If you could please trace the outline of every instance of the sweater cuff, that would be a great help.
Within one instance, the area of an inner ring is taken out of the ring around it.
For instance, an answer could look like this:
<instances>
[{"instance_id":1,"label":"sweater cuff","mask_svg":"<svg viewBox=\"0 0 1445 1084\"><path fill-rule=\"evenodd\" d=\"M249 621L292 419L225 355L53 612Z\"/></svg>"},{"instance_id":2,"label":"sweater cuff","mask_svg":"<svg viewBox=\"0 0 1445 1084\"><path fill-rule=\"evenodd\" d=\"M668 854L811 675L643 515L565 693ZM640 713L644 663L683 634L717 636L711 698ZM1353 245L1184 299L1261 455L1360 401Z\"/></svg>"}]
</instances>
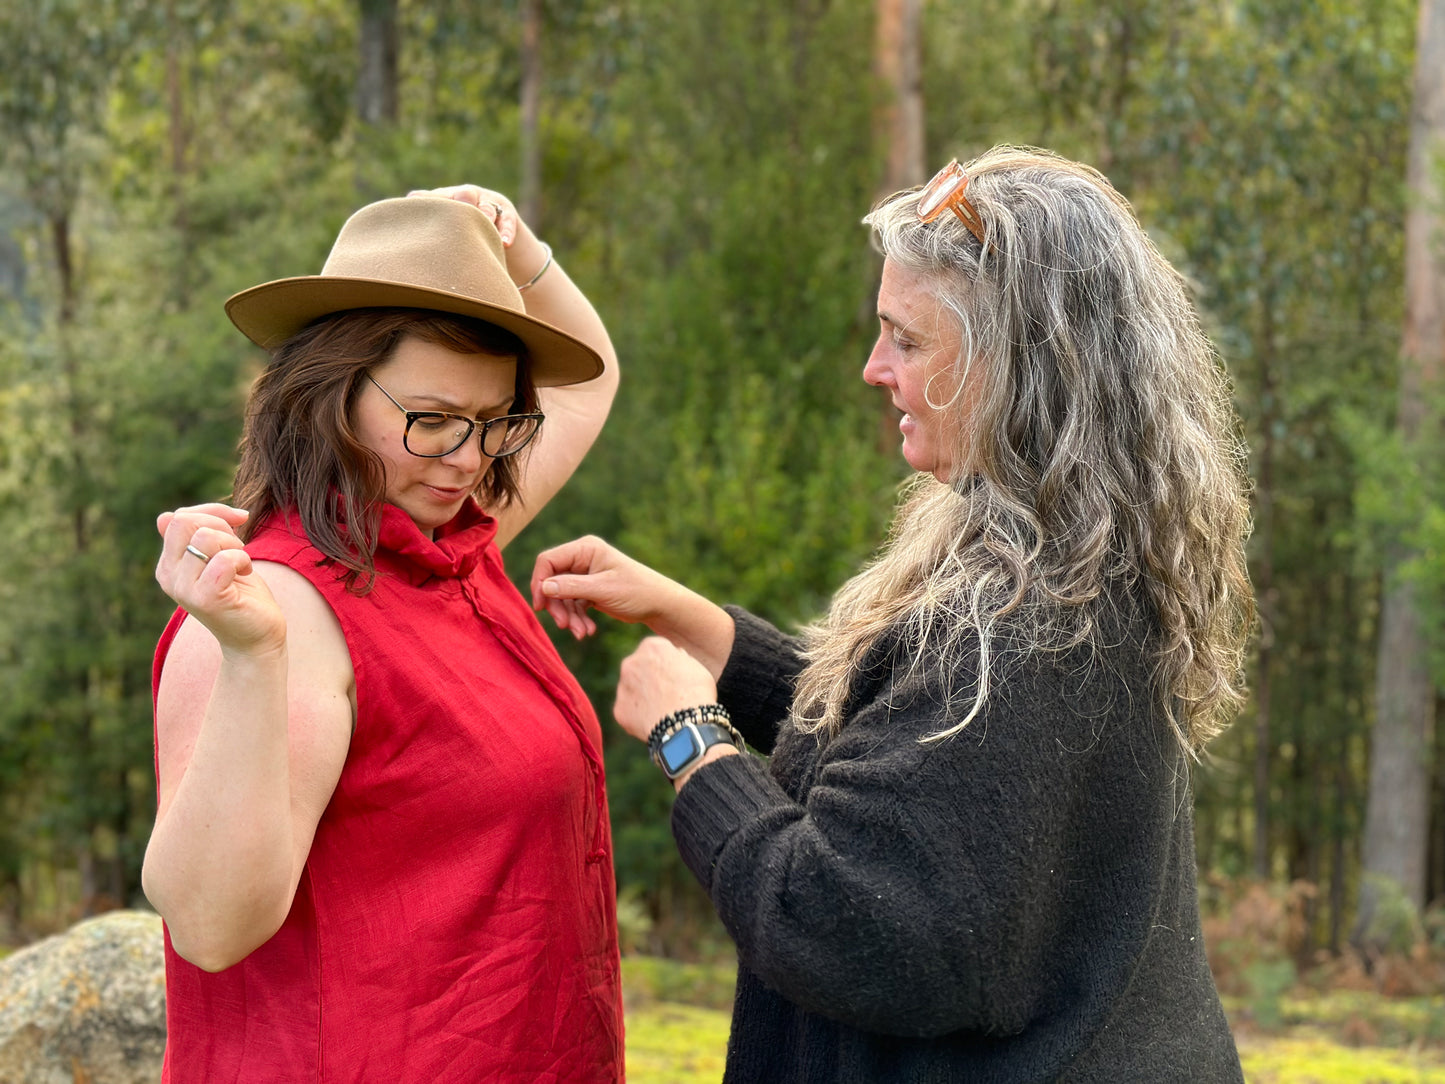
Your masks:
<instances>
[{"instance_id":1,"label":"sweater cuff","mask_svg":"<svg viewBox=\"0 0 1445 1084\"><path fill-rule=\"evenodd\" d=\"M672 829L682 859L710 894L717 857L730 838L739 828L766 810L788 801L781 789L768 775L763 764L757 757L744 755L722 757L697 769L679 792L673 806L671 818Z\"/></svg>"},{"instance_id":2,"label":"sweater cuff","mask_svg":"<svg viewBox=\"0 0 1445 1084\"><path fill-rule=\"evenodd\" d=\"M800 643L744 609L729 605L724 608L733 619L735 628L732 650L718 681L718 698L728 709L736 726L751 746L766 754L771 753L778 727L789 714L797 678L803 665Z\"/></svg>"}]
</instances>

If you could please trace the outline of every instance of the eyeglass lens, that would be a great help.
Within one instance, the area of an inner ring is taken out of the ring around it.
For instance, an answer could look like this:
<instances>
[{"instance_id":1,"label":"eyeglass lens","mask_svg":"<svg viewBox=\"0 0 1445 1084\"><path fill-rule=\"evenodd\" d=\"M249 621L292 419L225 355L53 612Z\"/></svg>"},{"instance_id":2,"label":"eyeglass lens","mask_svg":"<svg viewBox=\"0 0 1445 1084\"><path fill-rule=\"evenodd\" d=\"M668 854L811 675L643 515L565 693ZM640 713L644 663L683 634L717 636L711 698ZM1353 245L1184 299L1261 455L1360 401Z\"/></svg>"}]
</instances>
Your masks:
<instances>
[{"instance_id":1,"label":"eyeglass lens","mask_svg":"<svg viewBox=\"0 0 1445 1084\"><path fill-rule=\"evenodd\" d=\"M411 412L404 445L411 454L427 457L440 457L457 450L471 437L477 426L470 419L438 413ZM483 423L482 451L491 458L498 458L518 451L532 439L540 424L540 419L534 416L521 415L496 418Z\"/></svg>"}]
</instances>

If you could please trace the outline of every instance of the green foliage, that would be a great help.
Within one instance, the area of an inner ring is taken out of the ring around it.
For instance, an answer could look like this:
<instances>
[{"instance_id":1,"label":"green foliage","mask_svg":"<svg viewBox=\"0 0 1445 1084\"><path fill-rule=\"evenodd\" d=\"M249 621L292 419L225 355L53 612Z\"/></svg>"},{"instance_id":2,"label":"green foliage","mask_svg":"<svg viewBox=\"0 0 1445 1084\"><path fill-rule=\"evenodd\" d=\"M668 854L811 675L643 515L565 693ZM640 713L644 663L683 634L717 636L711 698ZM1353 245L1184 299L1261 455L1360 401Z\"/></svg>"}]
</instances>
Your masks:
<instances>
[{"instance_id":1,"label":"green foliage","mask_svg":"<svg viewBox=\"0 0 1445 1084\"><path fill-rule=\"evenodd\" d=\"M664 460L651 516L632 518L618 540L627 551L713 597L730 599L782 622L816 616L836 587L877 544L889 505L894 469L869 446L871 418L857 408L829 416L797 413L769 379L743 372L714 396L685 399L664 423L672 437L673 454Z\"/></svg>"},{"instance_id":2,"label":"green foliage","mask_svg":"<svg viewBox=\"0 0 1445 1084\"><path fill-rule=\"evenodd\" d=\"M48 212L70 213L84 173L82 168L103 154L103 104L130 35L144 25L145 16L140 14L140 26L132 25L126 6L109 0L36 0L32 3L8 4L0 8L0 69L6 73L0 84L0 157L19 174L32 199Z\"/></svg>"},{"instance_id":3,"label":"green foliage","mask_svg":"<svg viewBox=\"0 0 1445 1084\"><path fill-rule=\"evenodd\" d=\"M1402 313L1400 301L1402 187L1414 4L1394 0L1362 12L1355 4L1187 6L1171 9L1172 25L1153 24L1161 63L1134 62L1128 85L1140 88L1111 113L1113 177L1125 184L1159 243L1194 282L1212 332L1228 363L1244 424L1256 492L1251 571L1259 596L1261 629L1250 681L1260 694L1214 750L1217 768L1200 776L1202 862L1279 870L1288 879L1353 878L1354 849L1328 843L1357 837L1366 723L1372 706L1377 567L1364 551L1355 502L1361 471L1350 418L1389 425ZM1270 854L1258 850L1230 811L1245 803L1266 817ZM1269 767L1268 791L1259 795L1250 781L1262 762ZM1308 936L1338 936L1321 923Z\"/></svg>"},{"instance_id":4,"label":"green foliage","mask_svg":"<svg viewBox=\"0 0 1445 1084\"><path fill-rule=\"evenodd\" d=\"M1365 943L1378 946L1382 952L1404 955L1422 941L1424 936L1421 915L1400 884L1388 877L1366 872L1362 882L1371 889L1375 903L1371 910L1369 923L1360 933L1360 939Z\"/></svg>"},{"instance_id":5,"label":"green foliage","mask_svg":"<svg viewBox=\"0 0 1445 1084\"><path fill-rule=\"evenodd\" d=\"M642 948L652 931L654 924L642 900L639 886L635 883L618 894L617 909L618 939L621 952L626 954L638 951Z\"/></svg>"},{"instance_id":6,"label":"green foliage","mask_svg":"<svg viewBox=\"0 0 1445 1084\"><path fill-rule=\"evenodd\" d=\"M1436 387L1421 393L1420 405L1425 421L1417 434L1407 437L1392 425L1342 411L1358 468L1354 499L1356 544L1366 569L1380 570L1413 586L1436 681L1445 686L1445 477L1437 467L1445 458L1445 432L1439 420L1445 419L1445 391Z\"/></svg>"},{"instance_id":7,"label":"green foliage","mask_svg":"<svg viewBox=\"0 0 1445 1084\"><path fill-rule=\"evenodd\" d=\"M519 7L448 0L401 6L401 120L392 128L364 128L352 117L359 7L351 0L181 0L165 5L36 0L0 10L0 281L12 295L0 303L0 913L27 921L28 871L114 863L117 891L133 895L152 808L148 660L168 607L151 580L158 510L227 493L245 387L261 360L220 315L223 298L259 280L318 270L340 221L365 199L470 179L514 191L520 174ZM1415 3L986 0L925 5L923 85L930 164L1002 141L1043 143L1100 165L1133 202L1160 247L1188 276L1231 374L1251 451L1258 523L1251 554L1263 619L1252 682L1271 691L1267 717L1257 699L1194 778L1202 863L1235 874L1252 865L1255 807L1267 817L1265 864L1278 881L1311 880L1323 890L1299 901L1291 950L1227 964L1263 1011L1279 1004L1286 960L1331 937L1353 897L1380 574L1397 542L1414 548L1399 572L1416 583L1438 644L1445 643L1445 517L1435 450L1402 447L1392 433L1401 318L1403 183ZM604 315L622 359L624 382L608 428L568 489L507 552L513 578L526 581L536 552L582 532L598 533L719 600L739 602L788 627L810 620L882 539L903 468L881 396L862 385L877 267L860 223L883 172L872 61L874 5L865 0L694 2L544 3L541 230ZM617 864L631 939L649 948L715 959L727 941L668 833L671 792L636 745L608 727L606 755ZM620 662L641 631L608 624L594 642L557 644L606 719Z\"/></svg>"},{"instance_id":8,"label":"green foliage","mask_svg":"<svg viewBox=\"0 0 1445 1084\"><path fill-rule=\"evenodd\" d=\"M1245 968L1244 976L1249 992L1248 996L1252 1020L1262 1029L1272 1031L1279 1027L1283 1018L1282 996L1296 983L1297 973L1293 961L1286 959L1256 960Z\"/></svg>"},{"instance_id":9,"label":"green foliage","mask_svg":"<svg viewBox=\"0 0 1445 1084\"><path fill-rule=\"evenodd\" d=\"M1300 950L1302 914L1313 892L1303 883L1287 887L1237 881L1228 883L1221 898L1215 899L1204 917L1204 932L1212 972L1221 993L1237 997L1253 1025L1270 1032L1278 1028L1282 1021L1284 995L1296 985L1298 974L1295 959Z\"/></svg>"},{"instance_id":10,"label":"green foliage","mask_svg":"<svg viewBox=\"0 0 1445 1084\"><path fill-rule=\"evenodd\" d=\"M731 1009L736 983L736 965L734 961L712 964L687 963L653 956L624 955L622 962L623 985L629 1005L636 1007L652 1001L665 1001L724 1011Z\"/></svg>"}]
</instances>

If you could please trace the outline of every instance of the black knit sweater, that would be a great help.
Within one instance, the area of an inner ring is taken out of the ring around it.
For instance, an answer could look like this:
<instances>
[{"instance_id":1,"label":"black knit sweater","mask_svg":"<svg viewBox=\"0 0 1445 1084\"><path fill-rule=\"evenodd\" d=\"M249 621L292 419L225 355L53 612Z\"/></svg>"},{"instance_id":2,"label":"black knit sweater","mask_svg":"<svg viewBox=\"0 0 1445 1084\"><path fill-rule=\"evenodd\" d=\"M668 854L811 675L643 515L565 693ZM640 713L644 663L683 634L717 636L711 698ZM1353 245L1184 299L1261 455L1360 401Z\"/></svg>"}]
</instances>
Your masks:
<instances>
[{"instance_id":1,"label":"black knit sweater","mask_svg":"<svg viewBox=\"0 0 1445 1084\"><path fill-rule=\"evenodd\" d=\"M1242 1069L1207 965L1198 921L1188 764L1153 704L1140 626L1122 629L1101 656L1044 654L1003 659L984 712L955 738L922 745L918 739L942 729L941 671L952 668L955 692L972 687L978 655L892 669L892 642L878 645L851 692L844 729L828 743L784 725L800 663L797 643L744 611L732 609L738 633L718 693L750 744L773 758L726 757L696 770L677 798L671 823L683 858L702 882L738 947L739 970L725 1084L812 1082L1094 1082L1136 1084L1242 1082Z\"/></svg>"}]
</instances>

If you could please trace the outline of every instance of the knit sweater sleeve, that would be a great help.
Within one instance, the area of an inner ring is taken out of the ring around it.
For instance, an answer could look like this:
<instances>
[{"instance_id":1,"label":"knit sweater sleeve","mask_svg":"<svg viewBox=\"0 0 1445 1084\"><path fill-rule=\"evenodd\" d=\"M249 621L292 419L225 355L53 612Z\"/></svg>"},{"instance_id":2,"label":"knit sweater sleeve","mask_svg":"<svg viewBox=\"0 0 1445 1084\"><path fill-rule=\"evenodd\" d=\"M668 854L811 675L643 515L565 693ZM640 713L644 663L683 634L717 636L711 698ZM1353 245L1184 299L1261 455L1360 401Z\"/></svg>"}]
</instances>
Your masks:
<instances>
[{"instance_id":1,"label":"knit sweater sleeve","mask_svg":"<svg viewBox=\"0 0 1445 1084\"><path fill-rule=\"evenodd\" d=\"M1124 851L1152 834L1133 831L1139 819L1165 816L1174 801L1173 758L1128 736L1139 729L1139 700L1103 666L1080 670L1077 660L1026 657L1008 665L1006 680L996 681L985 712L954 738L924 743L973 698L977 653L946 660L935 657L884 680L815 757L796 802L756 757L724 757L696 771L674 804L673 829L683 858L709 893L745 964L765 983L804 1009L868 1031L905 1036L937 1036L962 1029L996 1035L1015 1034L1048 1012L1083 933L1068 910L1077 886L1128 878L1151 863ZM774 775L797 743L817 740L789 731L773 760ZM1121 886L1120 899L1148 898L1148 884ZM944 707L949 690L955 696L952 716Z\"/></svg>"},{"instance_id":2,"label":"knit sweater sleeve","mask_svg":"<svg viewBox=\"0 0 1445 1084\"><path fill-rule=\"evenodd\" d=\"M725 609L734 619L734 640L732 650L718 683L719 700L728 710L734 724L751 746L766 755L772 752L779 725L788 715L797 678L803 667L802 647L798 639L786 635L764 620L739 607L728 605Z\"/></svg>"}]
</instances>

